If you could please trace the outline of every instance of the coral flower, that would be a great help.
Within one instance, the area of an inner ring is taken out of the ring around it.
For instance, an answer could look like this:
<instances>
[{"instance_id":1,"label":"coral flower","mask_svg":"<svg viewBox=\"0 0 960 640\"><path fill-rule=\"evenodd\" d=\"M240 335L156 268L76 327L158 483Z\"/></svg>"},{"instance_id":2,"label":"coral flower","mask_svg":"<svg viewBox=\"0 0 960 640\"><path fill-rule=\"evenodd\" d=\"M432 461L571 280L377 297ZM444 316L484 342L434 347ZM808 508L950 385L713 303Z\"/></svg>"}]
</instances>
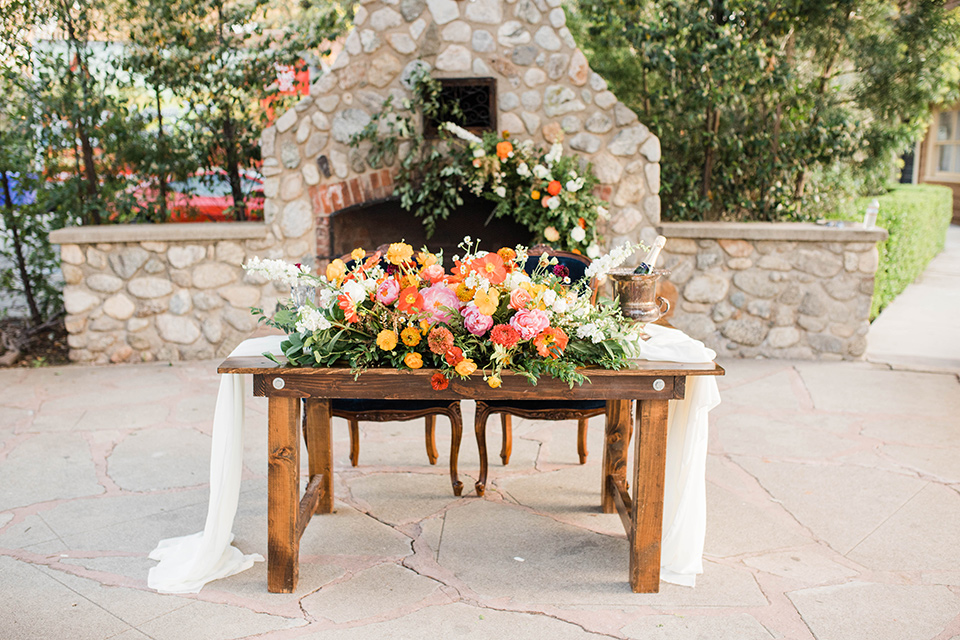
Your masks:
<instances>
[{"instance_id":1,"label":"coral flower","mask_svg":"<svg viewBox=\"0 0 960 640\"><path fill-rule=\"evenodd\" d=\"M466 358L458 363L455 367L455 371L460 375L464 377L468 377L477 370L477 366L472 359Z\"/></svg>"},{"instance_id":2,"label":"coral flower","mask_svg":"<svg viewBox=\"0 0 960 640\"><path fill-rule=\"evenodd\" d=\"M458 347L454 346L449 349L444 355L446 362L451 366L455 366L464 359L463 351Z\"/></svg>"},{"instance_id":3,"label":"coral flower","mask_svg":"<svg viewBox=\"0 0 960 640\"><path fill-rule=\"evenodd\" d=\"M445 377L442 373L436 372L431 379L431 385L433 389L439 391L444 390L448 387L449 383L449 379Z\"/></svg>"},{"instance_id":4,"label":"coral flower","mask_svg":"<svg viewBox=\"0 0 960 640\"><path fill-rule=\"evenodd\" d=\"M520 335L518 331L511 326L506 324L501 324L493 327L491 334L491 341L496 344L509 348L514 346L520 339Z\"/></svg>"},{"instance_id":5,"label":"coral flower","mask_svg":"<svg viewBox=\"0 0 960 640\"><path fill-rule=\"evenodd\" d=\"M394 243L389 246L386 258L391 264L398 265L409 260L413 255L414 250L411 245L404 243Z\"/></svg>"},{"instance_id":6,"label":"coral flower","mask_svg":"<svg viewBox=\"0 0 960 640\"><path fill-rule=\"evenodd\" d=\"M500 387L502 383L501 378L497 376L490 376L487 381L489 387L495 389Z\"/></svg>"},{"instance_id":7,"label":"coral flower","mask_svg":"<svg viewBox=\"0 0 960 640\"><path fill-rule=\"evenodd\" d=\"M394 331L386 329L379 332L376 339L376 344L381 350L388 351L394 350L397 345L398 337Z\"/></svg>"},{"instance_id":8,"label":"coral flower","mask_svg":"<svg viewBox=\"0 0 960 640\"><path fill-rule=\"evenodd\" d=\"M535 200L539 200L541 196L541 193L537 190L532 190L531 195L531 199Z\"/></svg>"},{"instance_id":9,"label":"coral flower","mask_svg":"<svg viewBox=\"0 0 960 640\"><path fill-rule=\"evenodd\" d=\"M346 322L353 323L359 322L360 318L356 310L354 301L348 295L340 294L337 298L337 303L340 309L343 311Z\"/></svg>"},{"instance_id":10,"label":"coral flower","mask_svg":"<svg viewBox=\"0 0 960 640\"><path fill-rule=\"evenodd\" d=\"M530 293L524 289L518 288L511 292L508 308L518 311L525 308L532 298Z\"/></svg>"},{"instance_id":11,"label":"coral flower","mask_svg":"<svg viewBox=\"0 0 960 640\"><path fill-rule=\"evenodd\" d=\"M410 352L405 355L404 359L404 363L411 369L419 369L423 367L423 363L422 356L418 353L414 352Z\"/></svg>"},{"instance_id":12,"label":"coral flower","mask_svg":"<svg viewBox=\"0 0 960 640\"><path fill-rule=\"evenodd\" d=\"M546 196L548 197L544 197L541 201L541 204L543 208L549 208L551 199L553 199L549 196Z\"/></svg>"},{"instance_id":13,"label":"coral flower","mask_svg":"<svg viewBox=\"0 0 960 640\"><path fill-rule=\"evenodd\" d=\"M491 316L496 312L499 301L499 293L497 289L491 287L485 290L477 290L474 296L474 303L482 315Z\"/></svg>"},{"instance_id":14,"label":"coral flower","mask_svg":"<svg viewBox=\"0 0 960 640\"><path fill-rule=\"evenodd\" d=\"M562 186L561 182L557 180L553 180L548 184L547 191L551 196L555 196L559 194L562 190Z\"/></svg>"},{"instance_id":15,"label":"coral flower","mask_svg":"<svg viewBox=\"0 0 960 640\"><path fill-rule=\"evenodd\" d=\"M422 268L419 274L421 278L428 281L432 284L435 284L443 279L445 274L441 265L433 264Z\"/></svg>"},{"instance_id":16,"label":"coral flower","mask_svg":"<svg viewBox=\"0 0 960 640\"><path fill-rule=\"evenodd\" d=\"M400 336L403 344L409 347L417 346L421 341L421 333L416 327L406 327L401 332Z\"/></svg>"},{"instance_id":17,"label":"coral flower","mask_svg":"<svg viewBox=\"0 0 960 640\"><path fill-rule=\"evenodd\" d=\"M430 351L438 355L443 355L454 346L454 339L452 334L446 327L434 327L428 335L428 344Z\"/></svg>"},{"instance_id":18,"label":"coral flower","mask_svg":"<svg viewBox=\"0 0 960 640\"><path fill-rule=\"evenodd\" d=\"M510 155L513 151L513 145L508 141L504 141L496 144L496 152L498 157L502 160L506 160Z\"/></svg>"},{"instance_id":19,"label":"coral flower","mask_svg":"<svg viewBox=\"0 0 960 640\"><path fill-rule=\"evenodd\" d=\"M397 308L401 311L412 314L421 311L424 305L424 301L423 297L415 287L407 287L399 293Z\"/></svg>"},{"instance_id":20,"label":"coral flower","mask_svg":"<svg viewBox=\"0 0 960 640\"><path fill-rule=\"evenodd\" d=\"M476 336L483 336L494 324L493 318L489 315L482 314L477 306L471 304L462 311L464 326L470 333Z\"/></svg>"},{"instance_id":21,"label":"coral flower","mask_svg":"<svg viewBox=\"0 0 960 640\"><path fill-rule=\"evenodd\" d=\"M326 267L326 276L329 281L338 282L343 278L346 272L346 265L341 259L335 259Z\"/></svg>"},{"instance_id":22,"label":"coral flower","mask_svg":"<svg viewBox=\"0 0 960 640\"><path fill-rule=\"evenodd\" d=\"M550 357L557 359L561 356L568 342L568 337L560 328L549 327L537 335L534 341L538 354L543 357Z\"/></svg>"},{"instance_id":23,"label":"coral flower","mask_svg":"<svg viewBox=\"0 0 960 640\"><path fill-rule=\"evenodd\" d=\"M503 282L506 276L506 270L504 264L504 260L497 253L488 253L484 257L471 261L470 268L480 274L492 284L499 284Z\"/></svg>"}]
</instances>

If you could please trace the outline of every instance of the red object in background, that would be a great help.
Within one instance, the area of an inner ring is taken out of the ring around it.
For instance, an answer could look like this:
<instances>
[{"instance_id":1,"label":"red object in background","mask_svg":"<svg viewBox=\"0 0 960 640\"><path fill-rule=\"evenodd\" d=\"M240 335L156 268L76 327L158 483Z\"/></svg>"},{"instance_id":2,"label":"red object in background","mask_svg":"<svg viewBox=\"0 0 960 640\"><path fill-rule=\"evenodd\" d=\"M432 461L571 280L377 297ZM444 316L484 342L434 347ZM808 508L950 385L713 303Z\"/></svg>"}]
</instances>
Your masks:
<instances>
[{"instance_id":1,"label":"red object in background","mask_svg":"<svg viewBox=\"0 0 960 640\"><path fill-rule=\"evenodd\" d=\"M289 65L277 65L277 95L284 96L295 95L308 96L310 92L310 74L309 69L304 60L298 60L296 67ZM261 99L261 105L267 115L268 122L272 123L276 115L272 105L277 100L275 95Z\"/></svg>"},{"instance_id":2,"label":"red object in background","mask_svg":"<svg viewBox=\"0 0 960 640\"><path fill-rule=\"evenodd\" d=\"M168 183L169 192L167 198L168 208L171 222L220 222L236 220L236 216L228 210L233 206L232 192L226 171L214 170L199 173L183 181L175 181ZM261 220L263 216L264 198L262 180L257 173L249 172L241 175L246 207L245 220ZM134 193L139 202L154 202L159 196L157 189L152 186L138 188Z\"/></svg>"}]
</instances>

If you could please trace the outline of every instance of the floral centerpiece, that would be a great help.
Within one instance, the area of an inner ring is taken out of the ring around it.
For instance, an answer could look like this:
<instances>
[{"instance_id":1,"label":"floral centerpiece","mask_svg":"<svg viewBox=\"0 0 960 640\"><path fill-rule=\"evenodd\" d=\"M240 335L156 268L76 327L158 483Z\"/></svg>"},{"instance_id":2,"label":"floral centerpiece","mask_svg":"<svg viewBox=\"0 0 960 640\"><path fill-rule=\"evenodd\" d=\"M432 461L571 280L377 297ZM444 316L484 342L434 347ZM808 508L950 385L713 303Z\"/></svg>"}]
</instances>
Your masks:
<instances>
[{"instance_id":1,"label":"floral centerpiece","mask_svg":"<svg viewBox=\"0 0 960 640\"><path fill-rule=\"evenodd\" d=\"M589 364L617 370L626 364L630 346L642 335L642 327L624 319L617 305L604 299L593 305L589 282L619 265L638 248L630 243L591 263L581 281L571 284L568 269L544 253L530 275L523 268L528 258L526 247L503 248L495 253L480 251L467 237L449 270L443 269L443 257L401 242L390 245L386 255L366 255L362 249L355 250L349 264L337 259L330 263L324 275L313 276L303 268L280 261L254 259L244 267L289 285L301 293L265 321L289 334L281 347L290 366L348 365L358 374L369 366L414 370L424 368L437 369L432 378L433 389L443 390L453 377L468 378L479 374L494 389L501 384L504 369L526 377L534 384L544 374L575 384L587 380L578 369ZM305 287L317 297L302 295Z\"/></svg>"}]
</instances>

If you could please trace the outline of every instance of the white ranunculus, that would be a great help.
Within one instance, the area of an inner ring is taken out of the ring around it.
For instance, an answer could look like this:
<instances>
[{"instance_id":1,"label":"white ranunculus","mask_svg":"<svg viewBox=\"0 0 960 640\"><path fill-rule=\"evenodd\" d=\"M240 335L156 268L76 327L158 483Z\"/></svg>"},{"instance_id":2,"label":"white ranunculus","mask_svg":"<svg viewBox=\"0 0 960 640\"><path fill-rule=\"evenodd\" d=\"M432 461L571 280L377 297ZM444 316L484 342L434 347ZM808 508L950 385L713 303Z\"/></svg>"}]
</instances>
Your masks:
<instances>
[{"instance_id":1,"label":"white ranunculus","mask_svg":"<svg viewBox=\"0 0 960 640\"><path fill-rule=\"evenodd\" d=\"M552 289L547 289L543 292L541 300L548 307L552 307L557 300L557 293Z\"/></svg>"},{"instance_id":2,"label":"white ranunculus","mask_svg":"<svg viewBox=\"0 0 960 640\"><path fill-rule=\"evenodd\" d=\"M595 243L588 246L586 250L586 254L589 258L593 259L597 259L601 254L600 247Z\"/></svg>"},{"instance_id":3,"label":"white ranunculus","mask_svg":"<svg viewBox=\"0 0 960 640\"><path fill-rule=\"evenodd\" d=\"M549 198L548 207L550 210L554 210L560 207L561 204L559 196Z\"/></svg>"},{"instance_id":4,"label":"white ranunculus","mask_svg":"<svg viewBox=\"0 0 960 640\"><path fill-rule=\"evenodd\" d=\"M353 279L345 282L342 288L343 293L347 295L351 299L354 304L359 304L366 298L366 291L363 285Z\"/></svg>"},{"instance_id":5,"label":"white ranunculus","mask_svg":"<svg viewBox=\"0 0 960 640\"><path fill-rule=\"evenodd\" d=\"M545 179L549 174L549 170L542 165L534 165L533 172L534 176L540 179Z\"/></svg>"},{"instance_id":6,"label":"white ranunculus","mask_svg":"<svg viewBox=\"0 0 960 640\"><path fill-rule=\"evenodd\" d=\"M531 174L529 167L526 163L520 163L517 168L517 174L522 177L529 177Z\"/></svg>"},{"instance_id":7,"label":"white ranunculus","mask_svg":"<svg viewBox=\"0 0 960 640\"><path fill-rule=\"evenodd\" d=\"M609 219L609 210L602 206L597 206L596 210L598 215L602 219Z\"/></svg>"},{"instance_id":8,"label":"white ranunculus","mask_svg":"<svg viewBox=\"0 0 960 640\"><path fill-rule=\"evenodd\" d=\"M480 158L485 157L486 153L484 149L480 148L474 149L473 154L474 158Z\"/></svg>"},{"instance_id":9,"label":"white ranunculus","mask_svg":"<svg viewBox=\"0 0 960 640\"><path fill-rule=\"evenodd\" d=\"M553 303L552 308L553 312L559 314L566 313L569 308L569 304L564 298L559 298Z\"/></svg>"},{"instance_id":10,"label":"white ranunculus","mask_svg":"<svg viewBox=\"0 0 960 640\"><path fill-rule=\"evenodd\" d=\"M578 178L576 179L567 181L565 186L566 190L572 192L576 192L580 190L583 186L584 182L582 178Z\"/></svg>"},{"instance_id":11,"label":"white ranunculus","mask_svg":"<svg viewBox=\"0 0 960 640\"><path fill-rule=\"evenodd\" d=\"M494 191L498 197L502 198L506 197L506 191L505 187L501 186L499 186L494 189Z\"/></svg>"},{"instance_id":12,"label":"white ranunculus","mask_svg":"<svg viewBox=\"0 0 960 640\"><path fill-rule=\"evenodd\" d=\"M571 240L578 243L583 241L585 239L586 233L584 229L579 226L574 226L569 233Z\"/></svg>"}]
</instances>

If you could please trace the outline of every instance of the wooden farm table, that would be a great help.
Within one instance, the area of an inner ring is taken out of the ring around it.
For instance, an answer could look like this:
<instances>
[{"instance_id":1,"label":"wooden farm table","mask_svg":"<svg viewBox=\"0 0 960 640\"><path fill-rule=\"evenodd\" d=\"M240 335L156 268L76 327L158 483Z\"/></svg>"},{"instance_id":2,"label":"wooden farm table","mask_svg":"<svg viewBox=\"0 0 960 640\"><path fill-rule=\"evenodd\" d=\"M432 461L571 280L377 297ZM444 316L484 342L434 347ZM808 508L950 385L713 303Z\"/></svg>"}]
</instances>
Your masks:
<instances>
[{"instance_id":1,"label":"wooden farm table","mask_svg":"<svg viewBox=\"0 0 960 640\"><path fill-rule=\"evenodd\" d=\"M629 369L616 371L594 368L583 370L592 382L572 388L553 378L543 378L533 387L526 379L504 371L500 388L492 389L478 376L469 380L451 380L448 389L434 392L429 381L435 370L402 371L391 369L373 369L363 372L357 380L347 368L283 368L263 357L236 357L225 360L217 371L222 374L253 374L255 395L268 397L268 591L292 593L297 586L300 538L313 514L333 512L331 412L330 398L525 400L607 400L606 432L601 481L601 506L605 513L619 512L629 543L629 577L633 592L659 592L668 400L684 398L686 376L723 375L723 369L714 363L692 364L634 361ZM305 400L304 434L309 461L309 481L301 499L299 487L300 463L300 399ZM635 457L631 496L626 479L628 446L633 431L629 401L637 399ZM487 474L485 437L477 433L482 467L477 488L482 493ZM457 495L456 460L460 435L454 433L451 473Z\"/></svg>"}]
</instances>

